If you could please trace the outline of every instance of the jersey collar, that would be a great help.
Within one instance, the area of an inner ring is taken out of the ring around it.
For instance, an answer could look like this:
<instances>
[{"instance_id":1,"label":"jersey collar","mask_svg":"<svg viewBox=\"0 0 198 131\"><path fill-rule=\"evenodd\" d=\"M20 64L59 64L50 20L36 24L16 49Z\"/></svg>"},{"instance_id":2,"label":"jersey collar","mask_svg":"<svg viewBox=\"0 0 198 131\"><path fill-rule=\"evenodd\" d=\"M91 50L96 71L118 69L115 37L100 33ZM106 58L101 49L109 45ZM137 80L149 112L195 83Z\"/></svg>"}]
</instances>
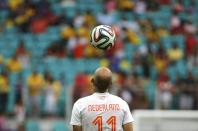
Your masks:
<instances>
[{"instance_id":1,"label":"jersey collar","mask_svg":"<svg viewBox=\"0 0 198 131\"><path fill-rule=\"evenodd\" d=\"M100 95L98 96L108 95L110 93L108 92L101 93L95 92L94 95Z\"/></svg>"}]
</instances>

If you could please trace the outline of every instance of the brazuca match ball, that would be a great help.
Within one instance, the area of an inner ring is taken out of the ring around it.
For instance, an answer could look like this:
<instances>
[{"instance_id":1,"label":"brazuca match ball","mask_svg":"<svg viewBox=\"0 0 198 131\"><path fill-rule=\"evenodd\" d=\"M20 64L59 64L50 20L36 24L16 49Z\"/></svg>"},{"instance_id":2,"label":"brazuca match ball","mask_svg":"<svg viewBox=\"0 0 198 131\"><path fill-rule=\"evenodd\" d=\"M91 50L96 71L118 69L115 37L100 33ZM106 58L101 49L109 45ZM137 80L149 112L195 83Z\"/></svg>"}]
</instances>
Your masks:
<instances>
[{"instance_id":1,"label":"brazuca match ball","mask_svg":"<svg viewBox=\"0 0 198 131\"><path fill-rule=\"evenodd\" d=\"M105 25L101 25L97 26L92 30L91 35L90 42L93 47L100 49L105 50L109 49L113 47L115 42L115 33L113 29L112 28L112 27Z\"/></svg>"}]
</instances>

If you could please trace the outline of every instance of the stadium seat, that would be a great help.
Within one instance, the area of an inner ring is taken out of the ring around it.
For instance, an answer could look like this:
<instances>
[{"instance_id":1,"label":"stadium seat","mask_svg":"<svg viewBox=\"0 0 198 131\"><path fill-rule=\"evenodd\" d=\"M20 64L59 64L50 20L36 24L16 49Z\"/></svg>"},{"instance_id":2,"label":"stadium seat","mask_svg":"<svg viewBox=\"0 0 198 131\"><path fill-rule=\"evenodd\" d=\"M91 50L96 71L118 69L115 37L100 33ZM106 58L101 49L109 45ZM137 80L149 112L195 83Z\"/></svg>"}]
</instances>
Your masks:
<instances>
[{"instance_id":1,"label":"stadium seat","mask_svg":"<svg viewBox=\"0 0 198 131\"><path fill-rule=\"evenodd\" d=\"M190 5L190 1L188 0L183 0L183 3L185 7L189 7Z\"/></svg>"},{"instance_id":2,"label":"stadium seat","mask_svg":"<svg viewBox=\"0 0 198 131\"><path fill-rule=\"evenodd\" d=\"M53 125L53 127L52 131L69 131L69 130L65 122L63 121L55 121Z\"/></svg>"},{"instance_id":3,"label":"stadium seat","mask_svg":"<svg viewBox=\"0 0 198 131\"><path fill-rule=\"evenodd\" d=\"M171 37L172 43L174 42L177 43L178 47L184 50L185 49L184 38L182 35L178 35Z\"/></svg>"},{"instance_id":4,"label":"stadium seat","mask_svg":"<svg viewBox=\"0 0 198 131\"><path fill-rule=\"evenodd\" d=\"M146 82L144 89L150 104L148 104L152 106L149 108L154 108L154 103L156 98L155 97L155 91L157 87L157 85L156 81L151 81L153 80Z\"/></svg>"},{"instance_id":5,"label":"stadium seat","mask_svg":"<svg viewBox=\"0 0 198 131\"><path fill-rule=\"evenodd\" d=\"M59 0L50 0L48 1L52 4L59 2Z\"/></svg>"},{"instance_id":6,"label":"stadium seat","mask_svg":"<svg viewBox=\"0 0 198 131\"><path fill-rule=\"evenodd\" d=\"M7 111L8 113L12 113L14 111L15 97L15 90L14 86L10 86L10 90L9 94L8 99Z\"/></svg>"},{"instance_id":7,"label":"stadium seat","mask_svg":"<svg viewBox=\"0 0 198 131\"><path fill-rule=\"evenodd\" d=\"M18 30L17 28L13 27L11 28L5 28L7 29L3 32L7 35L14 34L17 34Z\"/></svg>"},{"instance_id":8,"label":"stadium seat","mask_svg":"<svg viewBox=\"0 0 198 131\"><path fill-rule=\"evenodd\" d=\"M14 52L15 51L11 51L14 49L8 49L7 47L5 48L6 47L0 49L1 56L2 55L7 59L13 56Z\"/></svg>"},{"instance_id":9,"label":"stadium seat","mask_svg":"<svg viewBox=\"0 0 198 131\"><path fill-rule=\"evenodd\" d=\"M185 78L186 77L188 73L187 68L186 61L182 60L178 61L176 64L176 68L175 68L177 71L179 76L183 78Z\"/></svg>"},{"instance_id":10,"label":"stadium seat","mask_svg":"<svg viewBox=\"0 0 198 131\"><path fill-rule=\"evenodd\" d=\"M10 13L6 10L1 10L0 13L0 23L4 22L6 18L9 14Z\"/></svg>"},{"instance_id":11,"label":"stadium seat","mask_svg":"<svg viewBox=\"0 0 198 131\"><path fill-rule=\"evenodd\" d=\"M87 66L85 63L85 59L77 59L72 62L74 64L72 64L78 73L79 72L84 72L82 71L86 70L86 66Z\"/></svg>"},{"instance_id":12,"label":"stadium seat","mask_svg":"<svg viewBox=\"0 0 198 131\"><path fill-rule=\"evenodd\" d=\"M55 2L52 6L52 9L55 14L61 14L63 12L63 8L61 8L60 4L56 3Z\"/></svg>"},{"instance_id":13,"label":"stadium seat","mask_svg":"<svg viewBox=\"0 0 198 131\"><path fill-rule=\"evenodd\" d=\"M64 6L64 11L67 17L72 19L75 15L76 13L76 6L72 5L70 5L65 7Z\"/></svg>"},{"instance_id":14,"label":"stadium seat","mask_svg":"<svg viewBox=\"0 0 198 131\"><path fill-rule=\"evenodd\" d=\"M67 99L66 96L66 90L65 92L66 88L64 87L61 88L60 96L58 102L57 108L58 106L57 110L56 108L58 114L63 115L61 116L65 115L66 99Z\"/></svg>"},{"instance_id":15,"label":"stadium seat","mask_svg":"<svg viewBox=\"0 0 198 131\"><path fill-rule=\"evenodd\" d=\"M194 67L192 70L192 74L196 77L198 76L198 67Z\"/></svg>"},{"instance_id":16,"label":"stadium seat","mask_svg":"<svg viewBox=\"0 0 198 131\"><path fill-rule=\"evenodd\" d=\"M152 80L156 80L157 76L157 72L158 73L156 68L153 66L151 67L150 68L150 77Z\"/></svg>"},{"instance_id":17,"label":"stadium seat","mask_svg":"<svg viewBox=\"0 0 198 131\"><path fill-rule=\"evenodd\" d=\"M130 43L126 43L124 46L125 53L126 55L126 59L128 60L132 60L133 58L133 54L134 54L137 47L134 45Z\"/></svg>"},{"instance_id":18,"label":"stadium seat","mask_svg":"<svg viewBox=\"0 0 198 131\"><path fill-rule=\"evenodd\" d=\"M178 76L177 71L175 66L169 66L167 69L167 74L172 82L175 82L177 77Z\"/></svg>"},{"instance_id":19,"label":"stadium seat","mask_svg":"<svg viewBox=\"0 0 198 131\"><path fill-rule=\"evenodd\" d=\"M166 5L164 5L160 7L160 11L162 12L171 13L171 7Z\"/></svg>"},{"instance_id":20,"label":"stadium seat","mask_svg":"<svg viewBox=\"0 0 198 131\"><path fill-rule=\"evenodd\" d=\"M142 75L143 77L143 69L141 65L136 65L134 68L132 65L132 69L134 73L141 77Z\"/></svg>"},{"instance_id":21,"label":"stadium seat","mask_svg":"<svg viewBox=\"0 0 198 131\"><path fill-rule=\"evenodd\" d=\"M25 126L26 131L40 131L39 126L39 125L36 120L27 120L26 125L25 124L26 128Z\"/></svg>"},{"instance_id":22,"label":"stadium seat","mask_svg":"<svg viewBox=\"0 0 198 131\"><path fill-rule=\"evenodd\" d=\"M172 42L170 37L162 37L161 40L160 40L162 45L166 50L171 48L172 46Z\"/></svg>"},{"instance_id":23,"label":"stadium seat","mask_svg":"<svg viewBox=\"0 0 198 131\"><path fill-rule=\"evenodd\" d=\"M85 71L89 73L95 72L93 71L98 68L100 65L100 63L98 59L87 59L86 61L85 59L86 70Z\"/></svg>"}]
</instances>

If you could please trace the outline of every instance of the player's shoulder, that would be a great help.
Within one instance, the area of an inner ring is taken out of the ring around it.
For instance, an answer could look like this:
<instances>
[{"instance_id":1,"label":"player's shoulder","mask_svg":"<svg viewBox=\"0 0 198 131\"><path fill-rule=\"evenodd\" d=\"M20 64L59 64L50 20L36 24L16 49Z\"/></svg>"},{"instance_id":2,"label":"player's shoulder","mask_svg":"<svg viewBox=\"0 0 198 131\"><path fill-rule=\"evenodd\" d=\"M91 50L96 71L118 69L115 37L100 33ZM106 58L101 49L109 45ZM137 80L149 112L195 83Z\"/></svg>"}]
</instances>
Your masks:
<instances>
[{"instance_id":1,"label":"player's shoulder","mask_svg":"<svg viewBox=\"0 0 198 131\"><path fill-rule=\"evenodd\" d=\"M76 105L86 102L89 98L90 100L91 94L90 96L86 96L78 99L74 104L76 104Z\"/></svg>"},{"instance_id":2,"label":"player's shoulder","mask_svg":"<svg viewBox=\"0 0 198 131\"><path fill-rule=\"evenodd\" d=\"M112 101L119 103L120 107L124 110L127 110L129 106L128 106L127 102L120 97L115 95L110 94Z\"/></svg>"}]
</instances>

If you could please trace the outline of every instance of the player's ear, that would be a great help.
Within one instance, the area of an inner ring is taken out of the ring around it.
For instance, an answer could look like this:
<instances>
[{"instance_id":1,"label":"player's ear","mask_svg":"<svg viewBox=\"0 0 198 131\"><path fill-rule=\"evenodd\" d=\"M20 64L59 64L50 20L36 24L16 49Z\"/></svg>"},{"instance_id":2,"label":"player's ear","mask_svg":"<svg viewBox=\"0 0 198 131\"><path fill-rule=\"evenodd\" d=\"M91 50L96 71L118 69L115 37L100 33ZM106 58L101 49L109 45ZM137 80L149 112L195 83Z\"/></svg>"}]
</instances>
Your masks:
<instances>
[{"instance_id":1,"label":"player's ear","mask_svg":"<svg viewBox=\"0 0 198 131\"><path fill-rule=\"evenodd\" d=\"M110 84L111 86L113 83L112 79L111 77Z\"/></svg>"},{"instance_id":2,"label":"player's ear","mask_svg":"<svg viewBox=\"0 0 198 131\"><path fill-rule=\"evenodd\" d=\"M91 81L91 83L94 84L94 78L92 76Z\"/></svg>"}]
</instances>

